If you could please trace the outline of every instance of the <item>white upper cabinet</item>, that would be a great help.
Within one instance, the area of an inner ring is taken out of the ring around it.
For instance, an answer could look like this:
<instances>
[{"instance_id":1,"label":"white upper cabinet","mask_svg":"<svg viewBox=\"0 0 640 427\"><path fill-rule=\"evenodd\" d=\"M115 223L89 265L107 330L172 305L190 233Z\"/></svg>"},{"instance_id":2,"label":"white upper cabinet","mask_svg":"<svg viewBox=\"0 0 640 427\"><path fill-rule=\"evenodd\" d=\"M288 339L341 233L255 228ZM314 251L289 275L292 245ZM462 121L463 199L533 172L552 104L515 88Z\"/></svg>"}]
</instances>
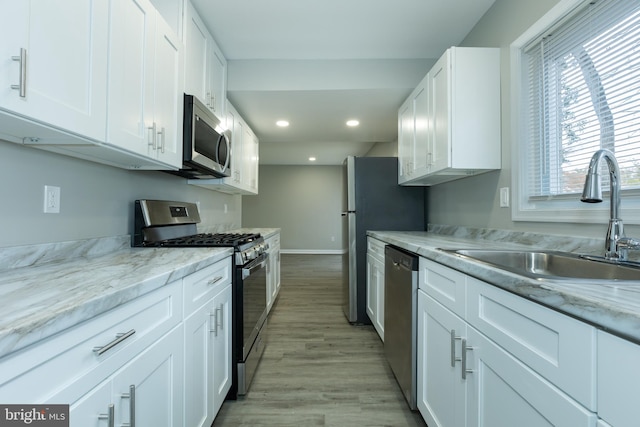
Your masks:
<instances>
[{"instance_id":1,"label":"white upper cabinet","mask_svg":"<svg viewBox=\"0 0 640 427\"><path fill-rule=\"evenodd\" d=\"M186 75L185 84L185 92L194 95L202 101L222 122L225 117L226 97L227 63L221 51L191 3L187 1L186 13L185 36L186 55L185 62Z\"/></svg>"},{"instance_id":2,"label":"white upper cabinet","mask_svg":"<svg viewBox=\"0 0 640 427\"><path fill-rule=\"evenodd\" d=\"M400 162L399 167L399 183L410 181L414 178L428 173L427 166L427 154L429 142L429 93L427 85L427 77L425 77L416 88L405 102L399 109L398 126L398 137L399 145L398 149Z\"/></svg>"},{"instance_id":3,"label":"white upper cabinet","mask_svg":"<svg viewBox=\"0 0 640 427\"><path fill-rule=\"evenodd\" d=\"M39 123L64 129L68 132L99 141L104 140L106 128L107 86L108 0L0 0L0 88L0 109L23 118L27 117ZM29 129L30 134L13 136L43 137L49 135L45 128L40 131ZM12 134L17 133L3 120L3 131Z\"/></svg>"},{"instance_id":4,"label":"white upper cabinet","mask_svg":"<svg viewBox=\"0 0 640 427\"><path fill-rule=\"evenodd\" d=\"M113 0L111 4L111 13L109 87L109 107L108 142L136 153L156 159L174 168L180 168L182 159L181 145L182 97L182 45L175 34L148 0Z\"/></svg>"},{"instance_id":5,"label":"white upper cabinet","mask_svg":"<svg viewBox=\"0 0 640 427\"><path fill-rule=\"evenodd\" d=\"M399 146L400 168L399 183L406 185L432 185L501 168L500 82L500 65L499 48L466 48L452 47L441 57L399 110Z\"/></svg>"}]
</instances>

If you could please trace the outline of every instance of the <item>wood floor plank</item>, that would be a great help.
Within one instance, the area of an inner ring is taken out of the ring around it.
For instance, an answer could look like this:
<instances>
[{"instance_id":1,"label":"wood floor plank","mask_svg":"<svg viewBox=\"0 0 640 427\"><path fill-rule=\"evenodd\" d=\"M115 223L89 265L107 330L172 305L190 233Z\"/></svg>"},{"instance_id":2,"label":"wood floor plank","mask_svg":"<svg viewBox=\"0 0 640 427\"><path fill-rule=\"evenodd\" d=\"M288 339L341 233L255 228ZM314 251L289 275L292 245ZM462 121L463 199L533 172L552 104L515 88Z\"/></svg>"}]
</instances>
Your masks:
<instances>
[{"instance_id":1,"label":"wood floor plank","mask_svg":"<svg viewBox=\"0 0 640 427\"><path fill-rule=\"evenodd\" d=\"M268 320L267 347L248 394L236 401L226 401L214 422L215 427L299 426L361 427L422 427L426 426L419 413L410 411L406 402L384 357L383 345L372 326L353 326L348 323L342 311L341 270L341 255L298 255L282 254L281 259L281 292Z\"/></svg>"}]
</instances>

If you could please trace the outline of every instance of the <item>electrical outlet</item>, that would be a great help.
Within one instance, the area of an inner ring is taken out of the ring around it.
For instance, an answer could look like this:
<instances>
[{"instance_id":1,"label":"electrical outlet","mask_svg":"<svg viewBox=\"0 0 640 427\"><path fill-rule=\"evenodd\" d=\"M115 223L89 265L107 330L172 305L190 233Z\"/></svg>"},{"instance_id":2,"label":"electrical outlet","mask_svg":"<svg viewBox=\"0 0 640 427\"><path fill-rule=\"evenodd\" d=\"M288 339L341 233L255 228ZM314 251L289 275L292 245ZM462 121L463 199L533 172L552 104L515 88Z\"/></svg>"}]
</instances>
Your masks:
<instances>
[{"instance_id":1,"label":"electrical outlet","mask_svg":"<svg viewBox=\"0 0 640 427\"><path fill-rule=\"evenodd\" d=\"M502 187L504 188L500 188L500 207L503 208L507 208L510 206L509 195L509 187Z\"/></svg>"},{"instance_id":2,"label":"electrical outlet","mask_svg":"<svg viewBox=\"0 0 640 427\"><path fill-rule=\"evenodd\" d=\"M44 207L43 209L44 213L60 213L60 195L61 191L60 187L45 185L44 188Z\"/></svg>"}]
</instances>

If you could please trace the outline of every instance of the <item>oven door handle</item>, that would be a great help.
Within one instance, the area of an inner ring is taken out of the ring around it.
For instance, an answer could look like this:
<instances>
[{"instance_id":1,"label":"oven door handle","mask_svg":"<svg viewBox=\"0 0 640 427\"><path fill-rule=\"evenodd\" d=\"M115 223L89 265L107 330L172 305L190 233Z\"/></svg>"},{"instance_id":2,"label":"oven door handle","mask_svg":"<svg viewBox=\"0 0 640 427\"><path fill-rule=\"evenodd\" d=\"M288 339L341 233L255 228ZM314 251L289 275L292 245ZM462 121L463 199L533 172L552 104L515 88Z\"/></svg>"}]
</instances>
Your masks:
<instances>
[{"instance_id":1,"label":"oven door handle","mask_svg":"<svg viewBox=\"0 0 640 427\"><path fill-rule=\"evenodd\" d=\"M262 253L259 257L252 261L246 266L242 268L242 278L243 280L262 268L266 268L266 265L268 257L268 253Z\"/></svg>"}]
</instances>

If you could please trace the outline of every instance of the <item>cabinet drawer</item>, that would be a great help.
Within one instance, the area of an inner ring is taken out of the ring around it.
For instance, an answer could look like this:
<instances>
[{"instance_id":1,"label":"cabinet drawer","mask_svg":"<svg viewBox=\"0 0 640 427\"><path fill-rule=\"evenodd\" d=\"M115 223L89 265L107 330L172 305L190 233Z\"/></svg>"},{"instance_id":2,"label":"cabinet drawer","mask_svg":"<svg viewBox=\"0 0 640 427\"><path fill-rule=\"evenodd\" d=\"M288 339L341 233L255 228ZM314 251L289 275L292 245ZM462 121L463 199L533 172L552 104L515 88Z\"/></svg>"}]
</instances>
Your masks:
<instances>
[{"instance_id":1,"label":"cabinet drawer","mask_svg":"<svg viewBox=\"0 0 640 427\"><path fill-rule=\"evenodd\" d=\"M266 239L266 242L269 246L269 248L273 248L277 246L280 246L280 235L278 232L277 234Z\"/></svg>"},{"instance_id":2,"label":"cabinet drawer","mask_svg":"<svg viewBox=\"0 0 640 427\"><path fill-rule=\"evenodd\" d=\"M368 236L367 241L367 253L376 259L384 263L384 259L385 255L384 252L386 244L379 240Z\"/></svg>"},{"instance_id":3,"label":"cabinet drawer","mask_svg":"<svg viewBox=\"0 0 640 427\"><path fill-rule=\"evenodd\" d=\"M462 318L465 316L466 296L466 285L467 277L462 273L434 262L428 260L424 258L420 258L419 263L419 280L418 287L426 292L427 294Z\"/></svg>"},{"instance_id":4,"label":"cabinet drawer","mask_svg":"<svg viewBox=\"0 0 640 427\"><path fill-rule=\"evenodd\" d=\"M38 403L62 388L72 384L89 389L113 372L172 328L182 321L182 292L180 280L171 284L136 299L99 316L8 356L0 361L0 401L8 403ZM121 340L117 341L118 334L128 334ZM103 354L96 353L96 348L102 348Z\"/></svg>"},{"instance_id":5,"label":"cabinet drawer","mask_svg":"<svg viewBox=\"0 0 640 427\"><path fill-rule=\"evenodd\" d=\"M477 329L536 372L542 376L589 409L595 412L596 348L596 330L591 326L537 304L475 279L467 278L467 321Z\"/></svg>"},{"instance_id":6,"label":"cabinet drawer","mask_svg":"<svg viewBox=\"0 0 640 427\"><path fill-rule=\"evenodd\" d=\"M184 311L185 317L187 317L209 300L219 291L220 286L227 285L231 282L231 257L226 258L183 278L184 298Z\"/></svg>"}]
</instances>

